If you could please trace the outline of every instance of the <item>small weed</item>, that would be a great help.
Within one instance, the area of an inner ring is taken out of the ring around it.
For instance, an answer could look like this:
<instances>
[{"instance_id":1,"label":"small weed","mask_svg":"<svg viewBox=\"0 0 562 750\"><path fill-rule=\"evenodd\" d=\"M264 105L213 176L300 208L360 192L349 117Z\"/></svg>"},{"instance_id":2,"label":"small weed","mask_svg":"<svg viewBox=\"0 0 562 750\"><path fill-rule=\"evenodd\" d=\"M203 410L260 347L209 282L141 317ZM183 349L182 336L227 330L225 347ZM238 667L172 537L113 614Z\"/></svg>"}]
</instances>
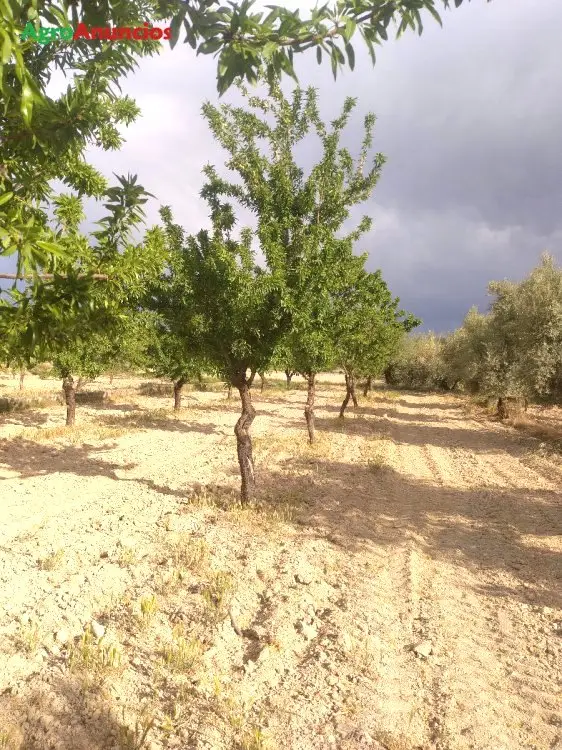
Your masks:
<instances>
[{"instance_id":1,"label":"small weed","mask_svg":"<svg viewBox=\"0 0 562 750\"><path fill-rule=\"evenodd\" d=\"M119 750L141 750L148 746L148 735L154 727L156 722L154 716L146 715L136 719L134 729L127 725L124 720L124 708L123 711L123 722L119 728L117 740Z\"/></svg>"},{"instance_id":2,"label":"small weed","mask_svg":"<svg viewBox=\"0 0 562 750\"><path fill-rule=\"evenodd\" d=\"M19 648L31 654L36 652L41 639L41 635L39 627L36 622L30 621L30 622L21 624L18 632L16 641Z\"/></svg>"},{"instance_id":3,"label":"small weed","mask_svg":"<svg viewBox=\"0 0 562 750\"><path fill-rule=\"evenodd\" d=\"M37 561L40 569L47 571L52 571L59 568L63 565L64 561L64 549L60 549L50 554L46 557Z\"/></svg>"},{"instance_id":4,"label":"small weed","mask_svg":"<svg viewBox=\"0 0 562 750\"><path fill-rule=\"evenodd\" d=\"M149 625L158 610L158 603L154 594L150 596L143 596L140 600L140 607L142 622L145 627Z\"/></svg>"},{"instance_id":5,"label":"small weed","mask_svg":"<svg viewBox=\"0 0 562 750\"><path fill-rule=\"evenodd\" d=\"M242 703L230 697L220 700L219 711L228 723L235 732L237 737L237 741L235 747L239 750L272 750L271 742L266 736L260 724L261 723L248 725L248 719L254 700L251 699Z\"/></svg>"},{"instance_id":6,"label":"small weed","mask_svg":"<svg viewBox=\"0 0 562 750\"><path fill-rule=\"evenodd\" d=\"M172 419L178 418L168 409L160 408L162 409L151 409L131 411L126 414L113 415L109 415L103 418L104 423L110 427L120 427L130 429L156 428L161 427Z\"/></svg>"},{"instance_id":7,"label":"small weed","mask_svg":"<svg viewBox=\"0 0 562 750\"><path fill-rule=\"evenodd\" d=\"M350 658L358 671L364 675L371 675L375 672L377 663L376 660L377 651L374 644L370 638L363 641L353 641L350 653Z\"/></svg>"},{"instance_id":8,"label":"small weed","mask_svg":"<svg viewBox=\"0 0 562 750\"><path fill-rule=\"evenodd\" d=\"M173 385L169 382L165 383L159 382L144 382L138 387L138 391L142 396L155 397L173 397Z\"/></svg>"},{"instance_id":9,"label":"small weed","mask_svg":"<svg viewBox=\"0 0 562 750\"><path fill-rule=\"evenodd\" d=\"M44 397L40 398L23 398L2 397L0 400L0 413L17 413L37 409L45 408L57 402L53 398L48 398Z\"/></svg>"},{"instance_id":10,"label":"small weed","mask_svg":"<svg viewBox=\"0 0 562 750\"><path fill-rule=\"evenodd\" d=\"M191 570L203 570L207 568L209 563L209 547L207 543L204 539L194 539L186 535L181 535L171 546L170 550L172 560L177 568Z\"/></svg>"},{"instance_id":11,"label":"small weed","mask_svg":"<svg viewBox=\"0 0 562 750\"><path fill-rule=\"evenodd\" d=\"M187 577L185 571L178 568L175 568L170 572L165 573L157 587L158 592L163 595L175 592L183 585Z\"/></svg>"},{"instance_id":12,"label":"small weed","mask_svg":"<svg viewBox=\"0 0 562 750\"><path fill-rule=\"evenodd\" d=\"M381 472L385 468L386 464L383 456L379 454L375 456L367 461L367 465L370 472L377 474Z\"/></svg>"},{"instance_id":13,"label":"small weed","mask_svg":"<svg viewBox=\"0 0 562 750\"><path fill-rule=\"evenodd\" d=\"M19 750L22 745L22 739L20 733L14 729L0 729L0 750Z\"/></svg>"},{"instance_id":14,"label":"small weed","mask_svg":"<svg viewBox=\"0 0 562 750\"><path fill-rule=\"evenodd\" d=\"M234 587L232 575L228 572L216 571L202 593L210 620L217 620L226 615L229 605L232 591Z\"/></svg>"},{"instance_id":15,"label":"small weed","mask_svg":"<svg viewBox=\"0 0 562 750\"><path fill-rule=\"evenodd\" d=\"M191 672L197 665L203 653L203 644L197 637L187 638L183 635L183 627L179 627L174 629L172 640L173 641L164 648L163 657L164 663L172 670L178 672Z\"/></svg>"},{"instance_id":16,"label":"small weed","mask_svg":"<svg viewBox=\"0 0 562 750\"><path fill-rule=\"evenodd\" d=\"M97 640L89 627L84 633L79 642L70 648L68 658L69 669L72 671L89 670L99 673L118 668L121 664L122 658L121 650L118 644L105 642L103 638Z\"/></svg>"},{"instance_id":17,"label":"small weed","mask_svg":"<svg viewBox=\"0 0 562 750\"><path fill-rule=\"evenodd\" d=\"M391 390L384 390L381 392L382 398L390 400L396 400L402 397L403 393L402 395L399 391Z\"/></svg>"},{"instance_id":18,"label":"small weed","mask_svg":"<svg viewBox=\"0 0 562 750\"><path fill-rule=\"evenodd\" d=\"M133 548L124 546L120 551L117 562L122 567L129 567L135 565L137 561L137 556L135 551Z\"/></svg>"},{"instance_id":19,"label":"small weed","mask_svg":"<svg viewBox=\"0 0 562 750\"><path fill-rule=\"evenodd\" d=\"M259 726L254 726L244 731L240 743L240 750L268 750L272 747L270 741Z\"/></svg>"},{"instance_id":20,"label":"small weed","mask_svg":"<svg viewBox=\"0 0 562 750\"><path fill-rule=\"evenodd\" d=\"M65 443L76 445L80 445L89 440L104 440L119 437L125 434L126 430L113 427L106 427L95 424L87 424L76 426L60 426L48 428L36 428L23 430L18 437L39 443L47 443L60 438L64 438Z\"/></svg>"},{"instance_id":21,"label":"small weed","mask_svg":"<svg viewBox=\"0 0 562 750\"><path fill-rule=\"evenodd\" d=\"M178 730L185 722L183 707L178 703L174 703L171 714L166 714L160 724L159 728L168 738L178 731Z\"/></svg>"}]
</instances>

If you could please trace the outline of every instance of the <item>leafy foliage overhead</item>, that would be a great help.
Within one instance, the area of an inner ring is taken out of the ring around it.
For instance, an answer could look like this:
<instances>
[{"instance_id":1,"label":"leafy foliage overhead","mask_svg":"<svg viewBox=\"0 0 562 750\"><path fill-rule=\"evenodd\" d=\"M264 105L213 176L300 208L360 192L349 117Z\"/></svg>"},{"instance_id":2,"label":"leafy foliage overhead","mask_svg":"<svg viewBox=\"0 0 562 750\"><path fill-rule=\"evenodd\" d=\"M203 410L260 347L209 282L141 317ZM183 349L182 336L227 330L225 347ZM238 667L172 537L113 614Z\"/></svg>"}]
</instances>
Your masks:
<instances>
[{"instance_id":1,"label":"leafy foliage overhead","mask_svg":"<svg viewBox=\"0 0 562 750\"><path fill-rule=\"evenodd\" d=\"M354 37L359 34L374 63L376 58L375 46L388 39L389 29L394 21L398 37L409 29L422 34L424 15L441 23L440 10L460 6L464 0L337 0L316 6L309 14L277 5L268 5L265 10L255 10L255 0L228 1L210 0L104 0L98 2L48 2L44 0L0 0L0 95L7 99L16 98L26 125L31 125L33 107L44 97L45 75L38 75L34 65L38 57L51 57L55 65L63 70L75 67L77 58L93 52L99 66L111 59L111 66L119 65L122 75L130 66L130 46L153 44L149 42L112 42L79 40L59 41L45 45L38 51L33 49L34 41L20 39L21 32L29 20L37 24L75 27L81 22L94 27L123 26L141 26L146 21L155 24L161 21L170 21L170 41L172 48L181 39L202 54L211 54L217 57L217 84L219 92L224 93L236 79L254 82L265 69L271 76L285 74L295 77L293 55L314 48L318 63L329 58L334 77L346 65L353 69L355 62ZM115 59L119 49L123 50L123 59Z\"/></svg>"}]
</instances>

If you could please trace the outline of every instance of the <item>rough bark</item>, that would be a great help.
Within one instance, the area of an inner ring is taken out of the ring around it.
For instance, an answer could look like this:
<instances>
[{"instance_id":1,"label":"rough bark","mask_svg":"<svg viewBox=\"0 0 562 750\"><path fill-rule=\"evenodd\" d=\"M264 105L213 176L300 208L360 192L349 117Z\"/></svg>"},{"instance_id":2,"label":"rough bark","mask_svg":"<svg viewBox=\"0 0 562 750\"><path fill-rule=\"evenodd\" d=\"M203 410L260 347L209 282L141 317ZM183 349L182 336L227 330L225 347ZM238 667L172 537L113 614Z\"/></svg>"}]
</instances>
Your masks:
<instances>
[{"instance_id":1,"label":"rough bark","mask_svg":"<svg viewBox=\"0 0 562 750\"><path fill-rule=\"evenodd\" d=\"M480 389L480 385L479 381L475 380L468 380L466 384L466 388L469 394L471 395L475 395L479 393Z\"/></svg>"},{"instance_id":2,"label":"rough bark","mask_svg":"<svg viewBox=\"0 0 562 750\"><path fill-rule=\"evenodd\" d=\"M284 370L286 377L286 383L288 389L290 387L292 378L294 374L294 372L288 369Z\"/></svg>"},{"instance_id":3,"label":"rough bark","mask_svg":"<svg viewBox=\"0 0 562 750\"><path fill-rule=\"evenodd\" d=\"M263 392L266 380L265 377L265 373L261 372L257 373L259 374L261 382L260 388L260 392Z\"/></svg>"},{"instance_id":4,"label":"rough bark","mask_svg":"<svg viewBox=\"0 0 562 750\"><path fill-rule=\"evenodd\" d=\"M244 373L232 378L232 385L238 389L242 408L241 415L236 424L234 430L237 441L237 452L241 478L241 500L245 503L253 498L255 491L255 481L253 456L250 429L255 416L255 410L252 403L250 389L251 383Z\"/></svg>"},{"instance_id":5,"label":"rough bark","mask_svg":"<svg viewBox=\"0 0 562 750\"><path fill-rule=\"evenodd\" d=\"M346 394L340 410L339 417L344 419L345 410L348 404L350 399L351 399L355 409L358 405L358 404L355 392L355 381L354 374L352 373L345 372Z\"/></svg>"},{"instance_id":6,"label":"rough bark","mask_svg":"<svg viewBox=\"0 0 562 750\"><path fill-rule=\"evenodd\" d=\"M365 383L363 391L363 395L366 397L371 389L372 389L372 376L368 376Z\"/></svg>"},{"instance_id":7,"label":"rough bark","mask_svg":"<svg viewBox=\"0 0 562 750\"><path fill-rule=\"evenodd\" d=\"M69 374L63 378L63 388L67 410L66 415L66 426L73 426L75 423L76 399L76 390L73 377Z\"/></svg>"},{"instance_id":8,"label":"rough bark","mask_svg":"<svg viewBox=\"0 0 562 750\"><path fill-rule=\"evenodd\" d=\"M521 411L527 411L528 402L525 397L499 397L497 403L497 415L501 420L515 417L521 413Z\"/></svg>"},{"instance_id":9,"label":"rough bark","mask_svg":"<svg viewBox=\"0 0 562 750\"><path fill-rule=\"evenodd\" d=\"M23 386L25 374L25 370L21 369L19 373L19 390L23 390Z\"/></svg>"},{"instance_id":10,"label":"rough bark","mask_svg":"<svg viewBox=\"0 0 562 750\"><path fill-rule=\"evenodd\" d=\"M174 382L173 388L174 396L174 410L180 410L182 401L182 390L187 381L187 377L182 376L178 380Z\"/></svg>"},{"instance_id":11,"label":"rough bark","mask_svg":"<svg viewBox=\"0 0 562 750\"><path fill-rule=\"evenodd\" d=\"M358 403L356 395L355 386L355 376L352 372L349 376L349 384L350 392L354 408L358 408Z\"/></svg>"},{"instance_id":12,"label":"rough bark","mask_svg":"<svg viewBox=\"0 0 562 750\"><path fill-rule=\"evenodd\" d=\"M307 394L307 399L304 412L307 426L310 444L314 444L315 434L314 401L315 399L315 377L316 373L309 373L306 375L308 387Z\"/></svg>"}]
</instances>

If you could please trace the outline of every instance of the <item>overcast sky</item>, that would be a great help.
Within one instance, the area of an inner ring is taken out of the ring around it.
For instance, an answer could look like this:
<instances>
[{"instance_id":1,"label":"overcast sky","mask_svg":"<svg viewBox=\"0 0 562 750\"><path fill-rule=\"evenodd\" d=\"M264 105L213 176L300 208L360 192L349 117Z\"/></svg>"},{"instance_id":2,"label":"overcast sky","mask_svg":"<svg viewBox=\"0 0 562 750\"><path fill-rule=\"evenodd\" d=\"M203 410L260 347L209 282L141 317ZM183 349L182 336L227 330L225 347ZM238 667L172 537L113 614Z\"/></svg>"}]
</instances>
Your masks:
<instances>
[{"instance_id":1,"label":"overcast sky","mask_svg":"<svg viewBox=\"0 0 562 750\"><path fill-rule=\"evenodd\" d=\"M561 0L474 0L445 14L442 30L429 16L421 38L412 34L380 46L375 69L357 41L357 65L334 83L328 63L318 68L314 53L297 56L297 71L301 84L316 86L325 119L337 113L347 95L358 97L358 105L346 139L347 145L360 147L363 115L372 110L377 117L373 150L384 153L388 159L372 199L363 210L374 218L373 229L356 248L369 253L368 268L380 268L393 293L399 296L404 307L423 318L425 330L447 331L459 325L471 304L487 307L486 283L491 279L524 277L538 261L541 251L548 250L562 261L562 69L560 48ZM192 232L208 222L206 205L197 197L202 184L201 169L207 162L222 164L225 155L213 141L199 112L204 99L216 101L215 60L195 56L187 45L145 61L123 87L141 106L144 115L127 130L125 147L118 153L91 152L90 160L106 174L136 172L141 183L159 198L149 209L149 219L156 222L158 205L170 204L178 221Z\"/></svg>"}]
</instances>

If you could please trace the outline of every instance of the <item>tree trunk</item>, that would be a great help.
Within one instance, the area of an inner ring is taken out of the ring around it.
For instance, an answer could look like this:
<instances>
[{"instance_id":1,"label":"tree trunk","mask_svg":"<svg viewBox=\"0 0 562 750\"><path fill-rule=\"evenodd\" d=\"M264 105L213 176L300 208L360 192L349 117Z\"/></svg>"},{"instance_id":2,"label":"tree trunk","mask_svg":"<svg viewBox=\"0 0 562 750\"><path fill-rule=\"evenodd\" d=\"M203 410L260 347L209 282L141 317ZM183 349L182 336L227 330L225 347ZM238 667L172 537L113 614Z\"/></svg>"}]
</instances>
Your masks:
<instances>
[{"instance_id":1,"label":"tree trunk","mask_svg":"<svg viewBox=\"0 0 562 750\"><path fill-rule=\"evenodd\" d=\"M517 397L505 396L503 397L499 397L497 401L497 415L501 420L517 417L522 411L526 411L528 403L526 397Z\"/></svg>"},{"instance_id":2,"label":"tree trunk","mask_svg":"<svg viewBox=\"0 0 562 750\"><path fill-rule=\"evenodd\" d=\"M23 386L25 374L25 370L21 369L19 373L19 389L20 391L23 390Z\"/></svg>"},{"instance_id":3,"label":"tree trunk","mask_svg":"<svg viewBox=\"0 0 562 750\"><path fill-rule=\"evenodd\" d=\"M259 374L261 381L260 392L262 392L264 391L265 381L265 373L261 372L257 373Z\"/></svg>"},{"instance_id":4,"label":"tree trunk","mask_svg":"<svg viewBox=\"0 0 562 750\"><path fill-rule=\"evenodd\" d=\"M304 412L306 420L310 444L314 444L315 434L314 407L315 393L315 377L316 373L308 373L306 377L307 377L308 386L307 399Z\"/></svg>"},{"instance_id":5,"label":"tree trunk","mask_svg":"<svg viewBox=\"0 0 562 750\"><path fill-rule=\"evenodd\" d=\"M350 392L354 408L358 408L358 403L355 390L355 376L353 372L349 376L349 384Z\"/></svg>"},{"instance_id":6,"label":"tree trunk","mask_svg":"<svg viewBox=\"0 0 562 750\"><path fill-rule=\"evenodd\" d=\"M288 369L285 370L287 388L290 388L292 378L294 374L293 372Z\"/></svg>"},{"instance_id":7,"label":"tree trunk","mask_svg":"<svg viewBox=\"0 0 562 750\"><path fill-rule=\"evenodd\" d=\"M242 409L241 415L236 424L234 430L237 441L237 452L241 478L241 499L244 504L253 498L255 491L255 482L251 435L250 429L255 416L255 410L251 401L250 382L245 373L240 373L232 378L232 383L239 391Z\"/></svg>"},{"instance_id":8,"label":"tree trunk","mask_svg":"<svg viewBox=\"0 0 562 750\"><path fill-rule=\"evenodd\" d=\"M345 409L349 403L350 397L352 401L355 409L358 405L357 400L355 392L355 383L354 374L352 373L345 372L346 394L340 410L339 417L344 418Z\"/></svg>"},{"instance_id":9,"label":"tree trunk","mask_svg":"<svg viewBox=\"0 0 562 750\"><path fill-rule=\"evenodd\" d=\"M110 374L109 379L110 386L113 382L114 375Z\"/></svg>"},{"instance_id":10,"label":"tree trunk","mask_svg":"<svg viewBox=\"0 0 562 750\"><path fill-rule=\"evenodd\" d=\"M174 394L174 410L176 411L181 409L182 397L182 391L183 387L188 379L183 376L174 382L173 388Z\"/></svg>"},{"instance_id":11,"label":"tree trunk","mask_svg":"<svg viewBox=\"0 0 562 750\"><path fill-rule=\"evenodd\" d=\"M371 388L372 390L372 376L368 376L364 386L363 394L366 398Z\"/></svg>"},{"instance_id":12,"label":"tree trunk","mask_svg":"<svg viewBox=\"0 0 562 750\"><path fill-rule=\"evenodd\" d=\"M232 396L232 385L230 384L228 384L227 395L227 400L231 400Z\"/></svg>"},{"instance_id":13,"label":"tree trunk","mask_svg":"<svg viewBox=\"0 0 562 750\"><path fill-rule=\"evenodd\" d=\"M66 419L66 426L73 426L75 423L76 397L76 390L73 378L71 374L68 374L63 380L63 389L65 396L65 400L67 408Z\"/></svg>"}]
</instances>

